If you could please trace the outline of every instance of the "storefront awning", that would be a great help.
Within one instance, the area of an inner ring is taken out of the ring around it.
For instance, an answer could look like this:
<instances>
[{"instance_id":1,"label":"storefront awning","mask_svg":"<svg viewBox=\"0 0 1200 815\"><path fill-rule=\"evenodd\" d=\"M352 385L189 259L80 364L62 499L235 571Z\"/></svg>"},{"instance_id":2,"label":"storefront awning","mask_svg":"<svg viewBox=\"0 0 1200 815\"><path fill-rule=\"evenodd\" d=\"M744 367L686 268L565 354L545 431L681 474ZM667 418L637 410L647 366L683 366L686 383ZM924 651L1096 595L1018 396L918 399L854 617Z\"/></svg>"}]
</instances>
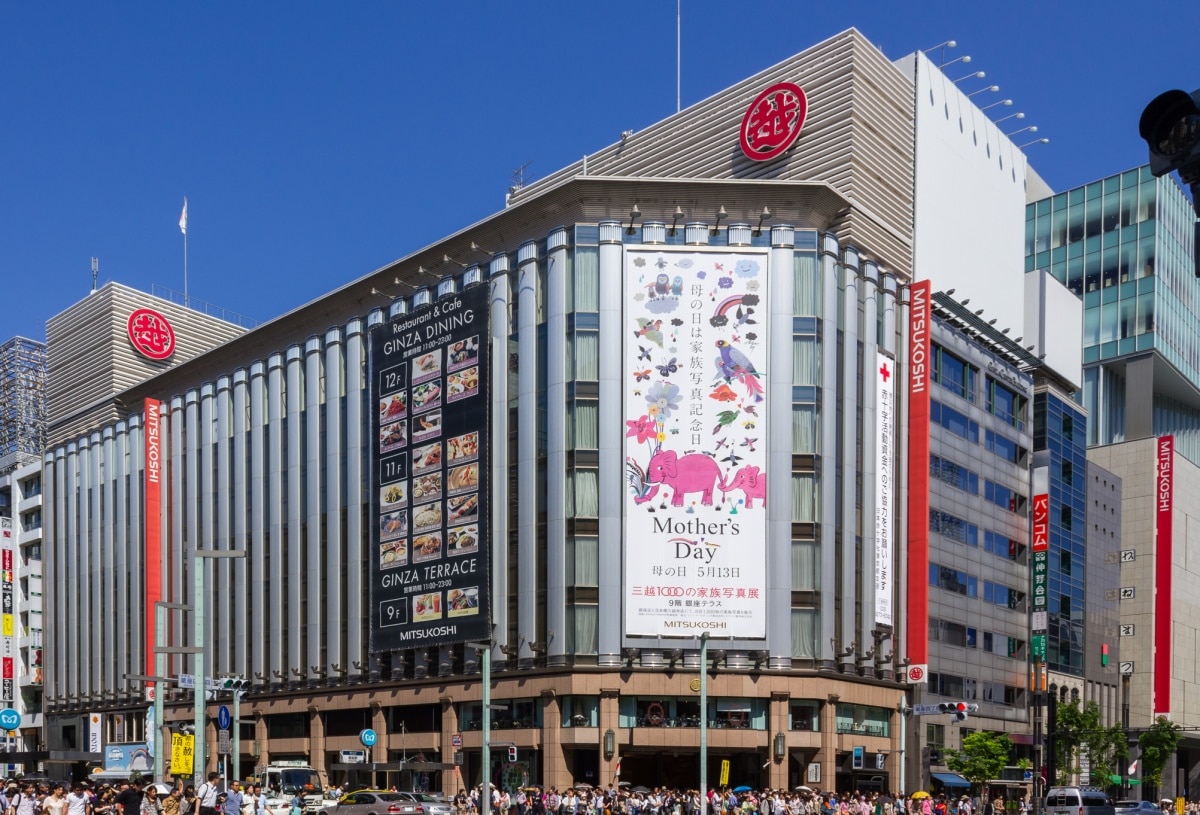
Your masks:
<instances>
[{"instance_id":1,"label":"storefront awning","mask_svg":"<svg viewBox=\"0 0 1200 815\"><path fill-rule=\"evenodd\" d=\"M970 782L961 775L954 773L946 773L932 772L931 777L948 787L970 787Z\"/></svg>"}]
</instances>

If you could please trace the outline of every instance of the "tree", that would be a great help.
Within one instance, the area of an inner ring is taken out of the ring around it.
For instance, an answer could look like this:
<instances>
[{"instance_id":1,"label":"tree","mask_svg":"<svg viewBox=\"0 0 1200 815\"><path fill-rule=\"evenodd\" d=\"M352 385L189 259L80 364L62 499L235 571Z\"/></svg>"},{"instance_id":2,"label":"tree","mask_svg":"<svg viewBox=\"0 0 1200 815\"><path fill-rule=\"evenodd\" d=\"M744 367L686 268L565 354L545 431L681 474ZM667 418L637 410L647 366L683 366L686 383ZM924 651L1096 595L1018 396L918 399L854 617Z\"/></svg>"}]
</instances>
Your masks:
<instances>
[{"instance_id":1,"label":"tree","mask_svg":"<svg viewBox=\"0 0 1200 815\"><path fill-rule=\"evenodd\" d=\"M947 766L953 771L960 774L974 784L981 784L993 779L999 778L1009 759L1013 746L1008 734L984 731L979 731L964 737L962 750L945 749Z\"/></svg>"},{"instance_id":2,"label":"tree","mask_svg":"<svg viewBox=\"0 0 1200 815\"><path fill-rule=\"evenodd\" d=\"M1150 727L1139 735L1138 742L1141 751L1142 777L1143 783L1148 783L1157 788L1161 782L1163 770L1175 753L1179 743L1181 727L1163 716L1158 716Z\"/></svg>"},{"instance_id":3,"label":"tree","mask_svg":"<svg viewBox=\"0 0 1200 815\"><path fill-rule=\"evenodd\" d=\"M1080 757L1088 756L1091 779L1110 779L1112 775L1119 773L1119 769L1128 752L1125 733L1119 726L1103 727L1100 708L1096 702L1090 701L1081 707L1077 699L1060 703L1057 710L1057 724L1054 741L1057 764L1060 770L1072 774L1080 773Z\"/></svg>"}]
</instances>

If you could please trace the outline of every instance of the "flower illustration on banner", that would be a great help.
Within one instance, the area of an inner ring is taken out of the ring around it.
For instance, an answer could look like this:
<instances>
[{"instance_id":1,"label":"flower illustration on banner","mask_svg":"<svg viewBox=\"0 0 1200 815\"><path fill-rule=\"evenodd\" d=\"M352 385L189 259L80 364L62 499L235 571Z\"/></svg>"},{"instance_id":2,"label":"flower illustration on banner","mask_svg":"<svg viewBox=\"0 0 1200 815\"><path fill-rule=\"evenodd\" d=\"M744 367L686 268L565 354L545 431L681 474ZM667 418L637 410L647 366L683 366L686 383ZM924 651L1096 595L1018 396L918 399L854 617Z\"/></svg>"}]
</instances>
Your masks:
<instances>
[{"instance_id":1,"label":"flower illustration on banner","mask_svg":"<svg viewBox=\"0 0 1200 815\"><path fill-rule=\"evenodd\" d=\"M652 383L644 397L649 405L649 414L656 417L661 421L670 418L671 412L678 409L681 392L678 386L669 382L664 381Z\"/></svg>"},{"instance_id":2,"label":"flower illustration on banner","mask_svg":"<svg viewBox=\"0 0 1200 815\"><path fill-rule=\"evenodd\" d=\"M649 415L645 415L635 420L627 420L627 438L635 436L639 444L645 443L654 438L658 433L656 423Z\"/></svg>"}]
</instances>

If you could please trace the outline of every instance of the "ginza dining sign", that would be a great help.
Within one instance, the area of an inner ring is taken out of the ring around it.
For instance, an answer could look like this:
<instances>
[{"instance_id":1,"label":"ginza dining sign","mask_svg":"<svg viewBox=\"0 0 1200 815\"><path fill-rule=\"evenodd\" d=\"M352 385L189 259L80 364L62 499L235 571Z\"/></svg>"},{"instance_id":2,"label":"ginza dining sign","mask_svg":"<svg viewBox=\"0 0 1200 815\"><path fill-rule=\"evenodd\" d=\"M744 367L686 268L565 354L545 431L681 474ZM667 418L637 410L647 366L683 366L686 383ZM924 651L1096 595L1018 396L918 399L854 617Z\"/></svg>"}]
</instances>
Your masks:
<instances>
[{"instance_id":1,"label":"ginza dining sign","mask_svg":"<svg viewBox=\"0 0 1200 815\"><path fill-rule=\"evenodd\" d=\"M767 161L780 155L790 148L798 136L806 118L808 103L804 91L794 83L782 82L772 85L761 92L750 105L744 115L739 133L741 149L746 156L755 161Z\"/></svg>"}]
</instances>

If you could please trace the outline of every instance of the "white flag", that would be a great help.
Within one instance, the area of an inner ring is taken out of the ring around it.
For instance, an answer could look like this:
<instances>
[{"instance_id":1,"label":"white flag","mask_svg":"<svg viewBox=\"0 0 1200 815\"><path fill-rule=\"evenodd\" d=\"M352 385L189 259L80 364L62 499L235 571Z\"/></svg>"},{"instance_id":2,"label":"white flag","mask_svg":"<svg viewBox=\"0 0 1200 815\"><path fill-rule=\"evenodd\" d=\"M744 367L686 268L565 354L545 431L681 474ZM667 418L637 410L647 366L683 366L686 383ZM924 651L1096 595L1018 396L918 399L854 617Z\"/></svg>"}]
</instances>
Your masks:
<instances>
[{"instance_id":1,"label":"white flag","mask_svg":"<svg viewBox=\"0 0 1200 815\"><path fill-rule=\"evenodd\" d=\"M187 229L187 199L185 195L182 211L179 222L179 227L182 234L186 235Z\"/></svg>"},{"instance_id":2,"label":"white flag","mask_svg":"<svg viewBox=\"0 0 1200 815\"><path fill-rule=\"evenodd\" d=\"M1134 776L1137 772L1138 764L1140 759L1138 760L1134 760L1129 766L1128 776Z\"/></svg>"}]
</instances>

